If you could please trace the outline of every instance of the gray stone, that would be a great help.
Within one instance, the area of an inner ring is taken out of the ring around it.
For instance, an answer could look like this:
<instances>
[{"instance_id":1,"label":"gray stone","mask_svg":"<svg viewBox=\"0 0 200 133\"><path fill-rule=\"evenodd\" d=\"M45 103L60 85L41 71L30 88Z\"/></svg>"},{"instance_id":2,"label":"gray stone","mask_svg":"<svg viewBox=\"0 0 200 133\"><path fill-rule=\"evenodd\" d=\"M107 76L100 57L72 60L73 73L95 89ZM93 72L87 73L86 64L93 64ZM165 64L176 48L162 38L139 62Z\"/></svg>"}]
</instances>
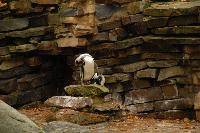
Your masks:
<instances>
[{"instance_id":1,"label":"gray stone","mask_svg":"<svg viewBox=\"0 0 200 133\"><path fill-rule=\"evenodd\" d=\"M138 22L142 22L144 17L142 14L134 14L136 15L131 15L123 17L122 18L122 24L125 25L126 25Z\"/></svg>"},{"instance_id":2,"label":"gray stone","mask_svg":"<svg viewBox=\"0 0 200 133\"><path fill-rule=\"evenodd\" d=\"M106 83L110 83L123 82L131 80L131 76L129 74L119 73L114 73L116 74L109 75L105 75L104 74Z\"/></svg>"},{"instance_id":3,"label":"gray stone","mask_svg":"<svg viewBox=\"0 0 200 133\"><path fill-rule=\"evenodd\" d=\"M52 97L46 100L45 103L46 105L51 106L64 108L79 109L87 107L89 107L93 104L93 100L91 98L85 97L79 97L63 96L56 96Z\"/></svg>"},{"instance_id":4,"label":"gray stone","mask_svg":"<svg viewBox=\"0 0 200 133\"><path fill-rule=\"evenodd\" d=\"M153 111L154 110L153 106L154 108L153 103L142 103L144 104L140 104L130 105L125 107L127 111L128 111L132 114L140 113L149 111Z\"/></svg>"},{"instance_id":5,"label":"gray stone","mask_svg":"<svg viewBox=\"0 0 200 133\"><path fill-rule=\"evenodd\" d=\"M167 34L168 35L178 35L182 34L186 35L191 34L200 34L200 26L178 26L176 27L170 27L158 28L151 30L152 33L158 35L163 35Z\"/></svg>"},{"instance_id":6,"label":"gray stone","mask_svg":"<svg viewBox=\"0 0 200 133\"><path fill-rule=\"evenodd\" d=\"M158 81L161 81L171 77L180 76L184 76L185 75L185 71L183 70L184 69L178 66L174 66L176 67L164 68L166 69L161 69L158 77Z\"/></svg>"},{"instance_id":7,"label":"gray stone","mask_svg":"<svg viewBox=\"0 0 200 133\"><path fill-rule=\"evenodd\" d=\"M18 89L21 90L30 90L46 84L52 81L53 79L53 73L51 72L47 73L33 74L29 74L25 75L19 79L17 81L18 85Z\"/></svg>"},{"instance_id":8,"label":"gray stone","mask_svg":"<svg viewBox=\"0 0 200 133\"><path fill-rule=\"evenodd\" d=\"M176 85L174 84L170 84L172 85L167 85L161 86L161 88L163 92L164 98L166 99L170 99L178 97L178 90Z\"/></svg>"},{"instance_id":9,"label":"gray stone","mask_svg":"<svg viewBox=\"0 0 200 133\"><path fill-rule=\"evenodd\" d=\"M145 15L150 16L178 16L187 15L198 14L198 8L200 4L199 0L194 2L178 2L156 3L151 4L151 6L150 7L145 9L144 12Z\"/></svg>"},{"instance_id":10,"label":"gray stone","mask_svg":"<svg viewBox=\"0 0 200 133\"><path fill-rule=\"evenodd\" d=\"M105 31L117 28L121 27L122 25L120 20L114 20L116 21L111 21L98 24L98 29L101 33L101 31Z\"/></svg>"},{"instance_id":11,"label":"gray stone","mask_svg":"<svg viewBox=\"0 0 200 133\"><path fill-rule=\"evenodd\" d=\"M141 59L148 59L163 60L170 60L183 59L183 55L180 53L164 53L166 54L160 53L145 53L141 55Z\"/></svg>"},{"instance_id":12,"label":"gray stone","mask_svg":"<svg viewBox=\"0 0 200 133\"><path fill-rule=\"evenodd\" d=\"M44 125L44 128L45 132L52 133L68 133L66 132L71 133L91 133L89 129L88 128L84 126L80 126L80 125L68 122L58 121L53 121L55 122L51 122Z\"/></svg>"},{"instance_id":13,"label":"gray stone","mask_svg":"<svg viewBox=\"0 0 200 133\"><path fill-rule=\"evenodd\" d=\"M17 90L17 80L15 77L14 79L2 80L0 82L0 93L4 94L8 94L12 92Z\"/></svg>"},{"instance_id":14,"label":"gray stone","mask_svg":"<svg viewBox=\"0 0 200 133\"><path fill-rule=\"evenodd\" d=\"M12 133L16 133L16 132L20 133L35 132L44 132L38 126L27 117L25 115L21 114L16 110L8 105L1 101L0 102L1 109L0 112L0 118L1 116L0 123L0 131L5 133L7 132Z\"/></svg>"},{"instance_id":15,"label":"gray stone","mask_svg":"<svg viewBox=\"0 0 200 133\"><path fill-rule=\"evenodd\" d=\"M162 92L161 88L157 87L153 87L155 88L141 89L137 90L133 90L125 94L125 103L123 104L127 105L141 103L149 102L157 100L162 100L163 98Z\"/></svg>"},{"instance_id":16,"label":"gray stone","mask_svg":"<svg viewBox=\"0 0 200 133\"><path fill-rule=\"evenodd\" d=\"M152 86L150 82L151 81L140 79L137 79L133 80L133 88L135 89L139 89L148 88Z\"/></svg>"},{"instance_id":17,"label":"gray stone","mask_svg":"<svg viewBox=\"0 0 200 133\"><path fill-rule=\"evenodd\" d=\"M110 102L98 103L92 105L92 109L95 111L105 112L114 111L119 111L121 109L121 105L117 102L112 101L108 101Z\"/></svg>"},{"instance_id":18,"label":"gray stone","mask_svg":"<svg viewBox=\"0 0 200 133\"><path fill-rule=\"evenodd\" d=\"M141 70L136 72L136 77L139 78L155 78L153 79L157 78L157 74L158 76L157 71L158 73L157 69L152 69L148 68L148 69Z\"/></svg>"},{"instance_id":19,"label":"gray stone","mask_svg":"<svg viewBox=\"0 0 200 133\"><path fill-rule=\"evenodd\" d=\"M149 43L158 44L167 45L174 44L178 45L187 44L187 45L194 44L199 44L200 42L200 38L194 37L167 37L151 36L144 36L143 39L145 43Z\"/></svg>"},{"instance_id":20,"label":"gray stone","mask_svg":"<svg viewBox=\"0 0 200 133\"><path fill-rule=\"evenodd\" d=\"M43 27L30 28L25 30L19 31L15 31L7 33L5 33L5 36L9 37L13 37L26 38L34 36L38 36L45 35L45 34L53 31L53 28L49 27L41 26Z\"/></svg>"},{"instance_id":21,"label":"gray stone","mask_svg":"<svg viewBox=\"0 0 200 133\"><path fill-rule=\"evenodd\" d=\"M68 9L63 9L59 10L59 15L63 17L70 17L79 16L84 14L83 10L82 10L78 8L66 8Z\"/></svg>"},{"instance_id":22,"label":"gray stone","mask_svg":"<svg viewBox=\"0 0 200 133\"><path fill-rule=\"evenodd\" d=\"M164 60L160 61L153 61L147 62L147 64L149 67L156 68L160 68L171 67L177 65L178 65L178 61L176 60Z\"/></svg>"},{"instance_id":23,"label":"gray stone","mask_svg":"<svg viewBox=\"0 0 200 133\"><path fill-rule=\"evenodd\" d=\"M123 65L121 65L114 68L116 70L120 72L134 72L142 69L147 68L147 66L146 62L142 61L134 63Z\"/></svg>"},{"instance_id":24,"label":"gray stone","mask_svg":"<svg viewBox=\"0 0 200 133\"><path fill-rule=\"evenodd\" d=\"M154 103L154 105L155 111L168 110L176 110L191 109L193 105L193 103L191 99L187 98L184 98L180 99L168 100L162 101L158 101Z\"/></svg>"},{"instance_id":25,"label":"gray stone","mask_svg":"<svg viewBox=\"0 0 200 133\"><path fill-rule=\"evenodd\" d=\"M32 51L37 50L37 46L36 48L33 44L22 44L24 45L13 46L9 46L9 49L10 53L21 53L28 52Z\"/></svg>"},{"instance_id":26,"label":"gray stone","mask_svg":"<svg viewBox=\"0 0 200 133\"><path fill-rule=\"evenodd\" d=\"M101 19L110 18L113 14L115 12L120 9L118 8L120 7L117 7L113 5L100 4L96 4L96 15L98 19Z\"/></svg>"},{"instance_id":27,"label":"gray stone","mask_svg":"<svg viewBox=\"0 0 200 133\"><path fill-rule=\"evenodd\" d=\"M71 86L66 86L64 89L67 93L68 94L71 96L85 96L83 97L87 96L85 97L90 96L96 96L109 93L109 89L104 86L96 85L69 85Z\"/></svg>"},{"instance_id":28,"label":"gray stone","mask_svg":"<svg viewBox=\"0 0 200 133\"><path fill-rule=\"evenodd\" d=\"M144 22L148 23L147 24L147 27L150 28L157 28L167 26L168 21L168 17L146 17L144 18Z\"/></svg>"},{"instance_id":29,"label":"gray stone","mask_svg":"<svg viewBox=\"0 0 200 133\"><path fill-rule=\"evenodd\" d=\"M6 19L0 20L0 32L9 31L22 29L28 27L29 23L27 18L17 18L15 19Z\"/></svg>"}]
</instances>

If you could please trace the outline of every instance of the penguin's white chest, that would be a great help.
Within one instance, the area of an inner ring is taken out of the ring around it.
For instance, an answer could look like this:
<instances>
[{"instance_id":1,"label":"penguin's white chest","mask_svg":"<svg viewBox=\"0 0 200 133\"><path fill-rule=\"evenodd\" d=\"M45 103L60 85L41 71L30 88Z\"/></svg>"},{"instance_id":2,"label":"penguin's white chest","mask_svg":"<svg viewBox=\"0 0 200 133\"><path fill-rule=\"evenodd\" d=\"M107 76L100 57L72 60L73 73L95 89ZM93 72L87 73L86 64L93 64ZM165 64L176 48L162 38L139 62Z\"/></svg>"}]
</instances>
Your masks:
<instances>
[{"instance_id":1,"label":"penguin's white chest","mask_svg":"<svg viewBox=\"0 0 200 133\"><path fill-rule=\"evenodd\" d=\"M82 80L86 80L84 81L89 80L93 77L93 76L95 72L94 65L95 65L94 62L93 58L89 57L86 57L84 58L85 64L83 67L84 71L84 79Z\"/></svg>"}]
</instances>

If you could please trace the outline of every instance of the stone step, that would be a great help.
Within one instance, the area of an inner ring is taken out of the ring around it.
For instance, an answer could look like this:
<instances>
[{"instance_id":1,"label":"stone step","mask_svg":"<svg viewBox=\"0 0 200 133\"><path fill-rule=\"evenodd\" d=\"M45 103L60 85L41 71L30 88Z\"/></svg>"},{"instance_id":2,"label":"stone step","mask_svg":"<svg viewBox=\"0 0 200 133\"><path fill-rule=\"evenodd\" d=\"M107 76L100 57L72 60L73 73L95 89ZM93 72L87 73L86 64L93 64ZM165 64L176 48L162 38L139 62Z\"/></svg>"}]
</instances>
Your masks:
<instances>
[{"instance_id":1,"label":"stone step","mask_svg":"<svg viewBox=\"0 0 200 133\"><path fill-rule=\"evenodd\" d=\"M83 108L92 106L93 102L93 100L91 98L87 97L79 97L63 96L55 96L53 97L52 97L46 100L45 103L46 105L55 107L64 108L78 109L82 109Z\"/></svg>"},{"instance_id":2,"label":"stone step","mask_svg":"<svg viewBox=\"0 0 200 133\"><path fill-rule=\"evenodd\" d=\"M98 85L69 85L71 86L66 86L64 89L68 95L73 96L81 96L85 97L90 96L97 96L109 93L109 89L107 87Z\"/></svg>"}]
</instances>

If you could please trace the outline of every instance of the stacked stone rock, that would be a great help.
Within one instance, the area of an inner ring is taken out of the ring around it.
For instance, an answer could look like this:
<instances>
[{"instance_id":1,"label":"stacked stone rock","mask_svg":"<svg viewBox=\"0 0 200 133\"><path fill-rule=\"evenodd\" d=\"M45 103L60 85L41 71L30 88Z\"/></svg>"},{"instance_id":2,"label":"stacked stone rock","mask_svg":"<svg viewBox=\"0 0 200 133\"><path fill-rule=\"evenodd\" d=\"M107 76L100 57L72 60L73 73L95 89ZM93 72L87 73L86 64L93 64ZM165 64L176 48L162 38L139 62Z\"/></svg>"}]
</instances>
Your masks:
<instances>
[{"instance_id":1,"label":"stacked stone rock","mask_svg":"<svg viewBox=\"0 0 200 133\"><path fill-rule=\"evenodd\" d=\"M36 0L16 0L5 3L0 3L0 98L11 105L21 105L43 99L56 94L57 91L60 86L65 87L62 84L64 77L65 71L62 67L67 63L63 61L63 57L56 57L50 55L56 55L61 52L58 47L56 41L55 31L53 23L51 19L51 13L57 12L58 8L59 1L49 0L44 1ZM62 28L63 31L67 29ZM56 28L57 30L60 28Z\"/></svg>"},{"instance_id":2,"label":"stacked stone rock","mask_svg":"<svg viewBox=\"0 0 200 133\"><path fill-rule=\"evenodd\" d=\"M161 117L171 113L175 115L181 113L187 115L193 110L193 98L195 93L199 91L199 56L198 56L200 40L199 34L200 30L199 26L200 22L199 15L200 4L199 1L156 4L150 5L147 1L129 0L96 0L96 4L93 0L68 1L62 0L13 0L0 6L0 98L12 105L20 105L45 98L52 90L54 94L64 78L68 74L68 81L71 74L63 72L63 67L67 65L71 66L74 71L74 56L78 53L88 52L94 56L101 72L106 76L106 85L111 89L111 93L106 98L115 100L125 106L124 109L128 110L132 113L137 113L160 114Z\"/></svg>"},{"instance_id":3,"label":"stacked stone rock","mask_svg":"<svg viewBox=\"0 0 200 133\"><path fill-rule=\"evenodd\" d=\"M195 93L199 91L199 59L198 55L200 42L199 15L200 4L199 1L193 2L161 3L154 3L143 11L141 7L149 6L148 3L136 2L127 3L127 1L115 5L103 4L105 5L97 4L96 3L97 21L98 32L91 40L92 45L88 46L88 51L94 56L101 71L106 76L106 86L111 89L112 93L110 95L112 99L119 101L124 105L124 109L136 114L144 114L153 115L159 117L163 117L170 116L178 118L187 116L188 117L192 117L193 101Z\"/></svg>"}]
</instances>

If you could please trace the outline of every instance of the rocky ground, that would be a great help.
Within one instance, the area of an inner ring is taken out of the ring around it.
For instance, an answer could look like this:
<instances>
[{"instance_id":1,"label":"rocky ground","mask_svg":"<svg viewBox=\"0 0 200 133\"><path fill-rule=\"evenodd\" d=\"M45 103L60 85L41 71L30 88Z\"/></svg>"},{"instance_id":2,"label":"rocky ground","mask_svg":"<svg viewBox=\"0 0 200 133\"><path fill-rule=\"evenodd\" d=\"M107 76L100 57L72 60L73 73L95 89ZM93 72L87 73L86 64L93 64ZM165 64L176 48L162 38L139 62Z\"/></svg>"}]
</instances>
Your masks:
<instances>
[{"instance_id":1,"label":"rocky ground","mask_svg":"<svg viewBox=\"0 0 200 133\"><path fill-rule=\"evenodd\" d=\"M125 116L121 118L108 118L108 116L97 115L92 115L88 113L79 112L67 109L60 109L53 107L47 107L41 104L37 104L39 105L34 105L28 106L18 109L18 111L26 115L30 118L37 124L45 129L46 132L52 132L57 133L68 132L72 133L76 132L86 132L109 133L119 133L123 132L128 133L156 133L154 132L161 133L200 133L200 123L193 120L190 120L186 118L182 120L177 119L175 120L162 120L150 118L146 118L137 116ZM90 124L95 123L97 124Z\"/></svg>"}]
</instances>

